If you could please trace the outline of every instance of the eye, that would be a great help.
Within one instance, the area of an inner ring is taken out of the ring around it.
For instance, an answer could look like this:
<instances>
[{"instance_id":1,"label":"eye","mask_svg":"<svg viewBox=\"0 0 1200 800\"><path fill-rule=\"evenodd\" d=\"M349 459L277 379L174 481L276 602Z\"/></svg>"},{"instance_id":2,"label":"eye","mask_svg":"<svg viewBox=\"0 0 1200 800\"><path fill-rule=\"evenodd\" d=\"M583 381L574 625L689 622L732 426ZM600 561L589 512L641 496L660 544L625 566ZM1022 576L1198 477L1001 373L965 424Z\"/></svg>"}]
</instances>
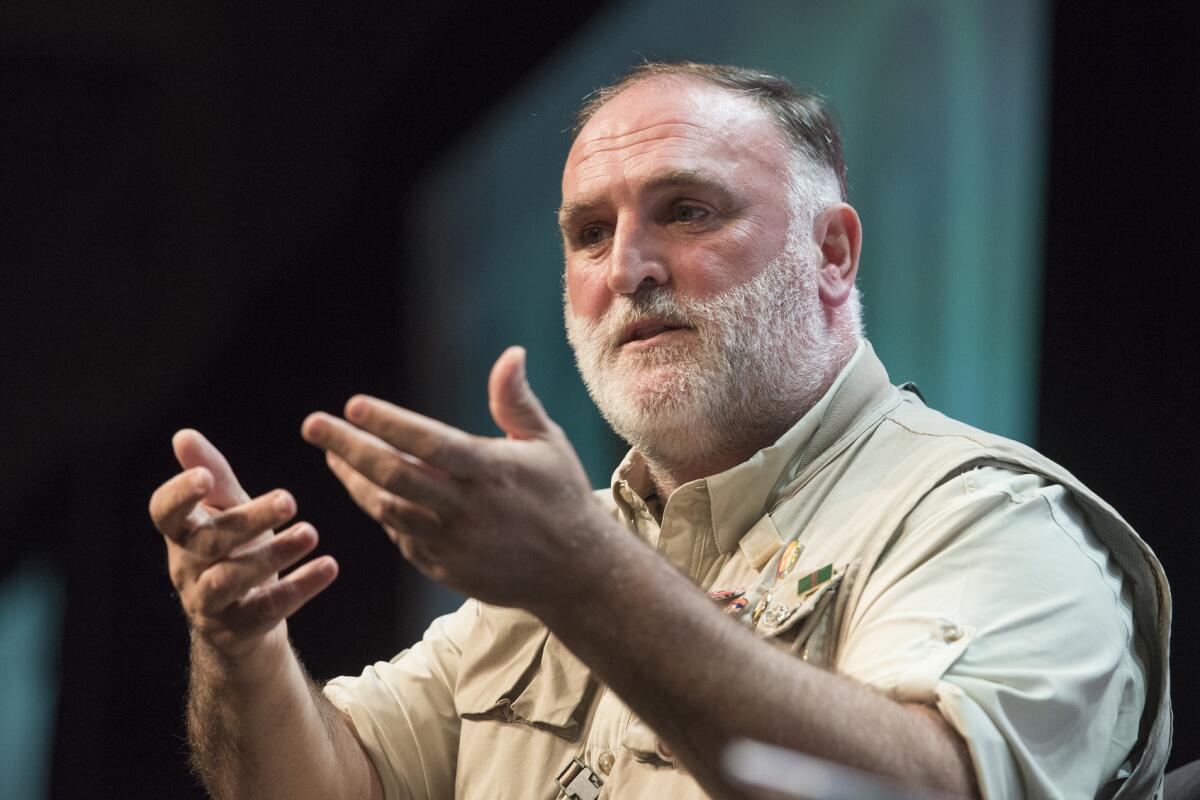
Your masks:
<instances>
[{"instance_id":1,"label":"eye","mask_svg":"<svg viewBox=\"0 0 1200 800\"><path fill-rule=\"evenodd\" d=\"M604 242L605 232L599 225L589 225L581 230L579 236L579 240L582 245L586 247L594 247Z\"/></svg>"},{"instance_id":2,"label":"eye","mask_svg":"<svg viewBox=\"0 0 1200 800\"><path fill-rule=\"evenodd\" d=\"M706 209L698 205L683 203L679 203L672 207L672 221L684 223L693 223L704 219L711 213Z\"/></svg>"}]
</instances>

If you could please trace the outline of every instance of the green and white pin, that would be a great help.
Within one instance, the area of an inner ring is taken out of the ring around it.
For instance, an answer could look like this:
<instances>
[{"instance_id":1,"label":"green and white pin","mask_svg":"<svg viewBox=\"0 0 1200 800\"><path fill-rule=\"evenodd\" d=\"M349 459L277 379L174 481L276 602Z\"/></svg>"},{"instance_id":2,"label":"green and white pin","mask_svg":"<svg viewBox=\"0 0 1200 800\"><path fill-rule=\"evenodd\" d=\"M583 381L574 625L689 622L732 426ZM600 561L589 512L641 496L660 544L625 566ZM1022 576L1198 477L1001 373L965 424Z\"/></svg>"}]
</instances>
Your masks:
<instances>
[{"instance_id":1,"label":"green and white pin","mask_svg":"<svg viewBox=\"0 0 1200 800\"><path fill-rule=\"evenodd\" d=\"M803 596L819 587L831 579L833 574L833 564L827 564L819 569L800 578L797 583L797 594Z\"/></svg>"}]
</instances>

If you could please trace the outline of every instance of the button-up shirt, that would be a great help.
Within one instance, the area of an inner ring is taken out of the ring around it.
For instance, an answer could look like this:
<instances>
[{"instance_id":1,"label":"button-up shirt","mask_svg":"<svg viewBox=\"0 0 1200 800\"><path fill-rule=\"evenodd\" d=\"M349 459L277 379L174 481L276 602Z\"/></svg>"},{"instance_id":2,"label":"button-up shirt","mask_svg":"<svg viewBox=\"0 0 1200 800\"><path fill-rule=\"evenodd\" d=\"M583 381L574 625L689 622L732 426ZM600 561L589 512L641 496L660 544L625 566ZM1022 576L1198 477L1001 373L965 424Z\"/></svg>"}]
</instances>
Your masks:
<instances>
[{"instance_id":1,"label":"button-up shirt","mask_svg":"<svg viewBox=\"0 0 1200 800\"><path fill-rule=\"evenodd\" d=\"M931 705L966 739L984 797L1091 797L1104 782L1126 768L1146 697L1145 673L1135 640L1129 586L1065 488L1040 476L996 465L966 469L926 494L906 518L839 631L829 667L898 700ZM558 798L555 774L577 757L603 782L600 798L703 797L701 790L652 731L527 613L490 608L470 599L457 611L434 622L421 642L390 660L367 667L359 677L332 680L325 694L350 717L382 780L387 800L462 796ZM792 532L763 521L799 472L795 457L816 438L831 398L858 362L875 354L861 347L835 384L779 441L725 472L683 485L660 505L641 457L631 452L616 471L606 500L615 516L702 589L725 603L765 575L789 581L782 603L754 593L753 621L761 634L784 646L820 598L821 585L835 588L849 559L876 532L845 529L821 520L852 519L851 507ZM887 506L889 486L873 485L853 497ZM632 600L630 613L652 613ZM781 550L794 539L796 555Z\"/></svg>"}]
</instances>

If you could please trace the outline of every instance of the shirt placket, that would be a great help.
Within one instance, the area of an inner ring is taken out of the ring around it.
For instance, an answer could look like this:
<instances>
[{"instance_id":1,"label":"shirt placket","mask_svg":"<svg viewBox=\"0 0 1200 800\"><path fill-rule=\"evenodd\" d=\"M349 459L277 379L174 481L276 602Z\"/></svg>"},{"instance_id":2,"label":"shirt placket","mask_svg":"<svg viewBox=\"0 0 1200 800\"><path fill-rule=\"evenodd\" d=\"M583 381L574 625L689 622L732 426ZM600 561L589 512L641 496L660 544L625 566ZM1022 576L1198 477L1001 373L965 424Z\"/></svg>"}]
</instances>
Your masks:
<instances>
[{"instance_id":1,"label":"shirt placket","mask_svg":"<svg viewBox=\"0 0 1200 800\"><path fill-rule=\"evenodd\" d=\"M713 538L707 491L703 484L686 487L672 496L664 511L662 525L657 521L646 503L625 480L616 485L626 525L657 552L690 577L695 578L709 569L717 554L716 548L701 546L700 538ZM580 759L606 783L598 794L600 798L612 796L611 773L621 754L622 742L631 720L631 712L619 698L606 687L602 687Z\"/></svg>"},{"instance_id":2,"label":"shirt placket","mask_svg":"<svg viewBox=\"0 0 1200 800\"><path fill-rule=\"evenodd\" d=\"M625 730L629 723L630 712L617 696L606 687L602 687L595 712L583 749L581 760L598 775L605 784L599 797L609 797L612 788L609 784L613 769L616 764Z\"/></svg>"},{"instance_id":3,"label":"shirt placket","mask_svg":"<svg viewBox=\"0 0 1200 800\"><path fill-rule=\"evenodd\" d=\"M622 510L625 523L631 530L653 548L657 550L659 545L661 531L658 523L649 509L646 503L632 488L626 481L621 481L617 487L617 493L624 506Z\"/></svg>"},{"instance_id":4,"label":"shirt placket","mask_svg":"<svg viewBox=\"0 0 1200 800\"><path fill-rule=\"evenodd\" d=\"M611 796L610 777L619 755L622 740L630 718L630 711L607 686L601 686L594 712L579 759L604 782L598 796L602 798ZM628 529L657 551L662 543L660 526L644 500L633 489L627 481L622 480L615 486L622 518Z\"/></svg>"}]
</instances>

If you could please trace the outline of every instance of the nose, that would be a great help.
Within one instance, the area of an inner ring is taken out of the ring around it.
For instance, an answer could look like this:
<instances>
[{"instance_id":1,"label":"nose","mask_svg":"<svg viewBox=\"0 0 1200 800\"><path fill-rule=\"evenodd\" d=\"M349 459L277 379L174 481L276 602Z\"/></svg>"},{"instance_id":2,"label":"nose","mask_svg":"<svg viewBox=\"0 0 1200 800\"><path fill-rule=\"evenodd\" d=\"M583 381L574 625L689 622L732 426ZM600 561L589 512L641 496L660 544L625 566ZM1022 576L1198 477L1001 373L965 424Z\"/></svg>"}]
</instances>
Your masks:
<instances>
[{"instance_id":1,"label":"nose","mask_svg":"<svg viewBox=\"0 0 1200 800\"><path fill-rule=\"evenodd\" d=\"M644 286L651 285L658 286L665 285L670 278L665 255L660 244L655 241L652 232L635 222L630 221L620 225L614 233L608 268L607 285L614 294L632 295Z\"/></svg>"}]
</instances>

